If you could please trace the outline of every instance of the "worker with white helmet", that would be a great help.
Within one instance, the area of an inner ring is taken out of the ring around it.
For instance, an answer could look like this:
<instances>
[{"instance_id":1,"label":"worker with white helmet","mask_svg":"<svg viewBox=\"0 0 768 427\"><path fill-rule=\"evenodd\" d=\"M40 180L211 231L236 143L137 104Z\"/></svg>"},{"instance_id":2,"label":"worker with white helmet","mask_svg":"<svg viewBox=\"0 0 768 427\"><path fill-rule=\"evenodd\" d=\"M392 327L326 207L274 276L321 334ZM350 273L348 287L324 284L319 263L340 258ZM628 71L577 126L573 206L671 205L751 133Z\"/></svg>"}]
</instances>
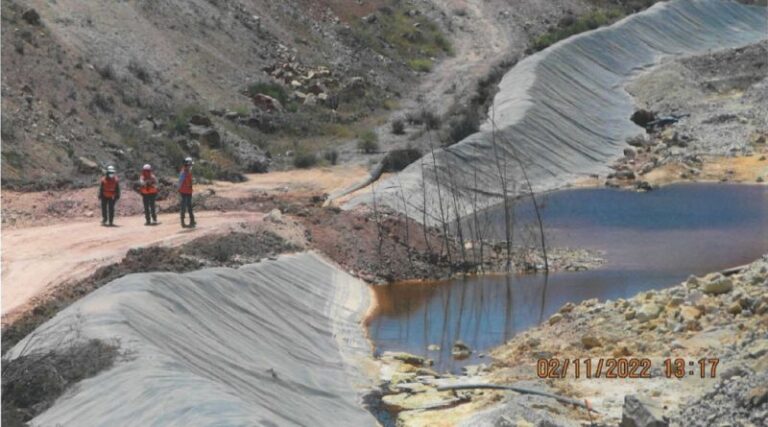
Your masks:
<instances>
[{"instance_id":1,"label":"worker with white helmet","mask_svg":"<svg viewBox=\"0 0 768 427\"><path fill-rule=\"evenodd\" d=\"M189 227L195 227L196 225L192 207L193 179L191 168L192 169L193 162L191 157L186 157L180 173L178 185L178 190L181 197L181 224L184 229L188 226L185 223L185 212L188 211L190 220Z\"/></svg>"},{"instance_id":2,"label":"worker with white helmet","mask_svg":"<svg viewBox=\"0 0 768 427\"><path fill-rule=\"evenodd\" d=\"M119 181L114 166L111 165L107 167L105 175L101 178L98 196L101 202L102 218L102 226L114 226L115 206L116 202L119 200L121 192L120 191Z\"/></svg>"},{"instance_id":3,"label":"worker with white helmet","mask_svg":"<svg viewBox=\"0 0 768 427\"><path fill-rule=\"evenodd\" d=\"M151 164L145 164L142 169L142 172L139 179L140 185L139 191L142 196L145 219L145 226L153 225L157 225L156 204L156 200L158 192L157 183L157 179L153 172Z\"/></svg>"}]
</instances>

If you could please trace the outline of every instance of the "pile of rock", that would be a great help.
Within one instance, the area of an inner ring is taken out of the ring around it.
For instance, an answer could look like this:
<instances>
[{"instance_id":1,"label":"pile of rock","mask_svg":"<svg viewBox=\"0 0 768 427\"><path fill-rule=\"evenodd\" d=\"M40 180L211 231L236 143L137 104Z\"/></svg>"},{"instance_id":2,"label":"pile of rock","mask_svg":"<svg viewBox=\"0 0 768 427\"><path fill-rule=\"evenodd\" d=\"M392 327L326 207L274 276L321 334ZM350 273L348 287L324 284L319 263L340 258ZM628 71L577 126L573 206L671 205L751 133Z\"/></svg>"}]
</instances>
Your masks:
<instances>
[{"instance_id":1,"label":"pile of rock","mask_svg":"<svg viewBox=\"0 0 768 427\"><path fill-rule=\"evenodd\" d=\"M765 419L767 394L757 386L766 382L753 382L754 372L768 372L768 254L744 269L691 277L679 285L668 289L644 292L632 298L601 302L594 299L575 304L569 302L539 327L522 333L492 353L494 360L491 373L494 382L509 383L535 379L536 361L540 358L559 358L634 357L654 359L650 377L664 380L644 382L646 391L652 393L650 402L645 396L637 398L648 404L638 405L633 399L625 408L636 414L650 414L660 423L643 425L666 425L677 417L675 408L680 408L680 419L696 419L695 423L684 423L680 425L719 425L720 421L737 419L749 426L756 419ZM664 359L678 357L690 360L694 357L719 358L716 374L720 384L707 391L715 383L702 380L702 386L692 394L683 382L665 380L662 366ZM579 382L568 378L557 383L563 393L578 393ZM606 403L600 410L608 413L608 421L618 423L621 407ZM665 402L664 414L657 411L659 401ZM640 407L655 409L649 412ZM720 404L718 398L729 403ZM611 396L602 396L608 402ZM685 402L689 397L697 400Z\"/></svg>"},{"instance_id":2,"label":"pile of rock","mask_svg":"<svg viewBox=\"0 0 768 427\"><path fill-rule=\"evenodd\" d=\"M293 99L305 105L314 105L320 103L325 103L329 101L331 92L338 90L341 86L339 80L336 79L328 68L323 66L315 67L308 67L296 62L285 62L274 64L264 69L268 74L292 89L292 95Z\"/></svg>"},{"instance_id":3,"label":"pile of rock","mask_svg":"<svg viewBox=\"0 0 768 427\"><path fill-rule=\"evenodd\" d=\"M475 395L483 395L484 391L470 390L459 390L439 391L438 387L456 384L464 384L488 381L478 375L485 369L484 365L467 367L465 376L443 375L431 369L432 360L424 357L402 352L384 352L380 358L382 382L379 386L382 397L382 406L390 413L397 418L399 425L406 420L421 413L425 410L433 410L449 408L471 401Z\"/></svg>"}]
</instances>

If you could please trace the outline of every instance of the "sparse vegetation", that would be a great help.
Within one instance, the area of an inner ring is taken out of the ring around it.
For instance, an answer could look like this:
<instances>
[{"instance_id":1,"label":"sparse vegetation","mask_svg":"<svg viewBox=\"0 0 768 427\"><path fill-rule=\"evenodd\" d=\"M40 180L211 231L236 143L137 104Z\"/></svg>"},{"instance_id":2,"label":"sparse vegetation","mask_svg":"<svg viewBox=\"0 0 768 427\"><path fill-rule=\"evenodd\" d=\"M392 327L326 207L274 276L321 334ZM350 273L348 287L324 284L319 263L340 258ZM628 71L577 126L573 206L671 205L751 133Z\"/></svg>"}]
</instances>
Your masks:
<instances>
[{"instance_id":1,"label":"sparse vegetation","mask_svg":"<svg viewBox=\"0 0 768 427\"><path fill-rule=\"evenodd\" d=\"M397 149L389 151L383 160L383 172L397 172L402 170L409 165L422 157L422 153L420 150L410 147L403 149Z\"/></svg>"},{"instance_id":2,"label":"sparse vegetation","mask_svg":"<svg viewBox=\"0 0 768 427\"><path fill-rule=\"evenodd\" d=\"M318 160L316 154L305 149L301 149L295 153L293 161L294 167L299 168L310 168L316 165Z\"/></svg>"},{"instance_id":3,"label":"sparse vegetation","mask_svg":"<svg viewBox=\"0 0 768 427\"><path fill-rule=\"evenodd\" d=\"M102 79L107 80L114 80L116 75L116 74L112 65L110 64L105 64L105 65L97 67L96 68L97 71L102 78Z\"/></svg>"},{"instance_id":4,"label":"sparse vegetation","mask_svg":"<svg viewBox=\"0 0 768 427\"><path fill-rule=\"evenodd\" d=\"M103 112L110 113L114 112L114 100L111 96L105 95L98 91L93 97L89 106L93 109L97 109Z\"/></svg>"},{"instance_id":5,"label":"sparse vegetation","mask_svg":"<svg viewBox=\"0 0 768 427\"><path fill-rule=\"evenodd\" d=\"M357 21L354 26L354 33L363 45L369 46L382 55L399 57L413 69L418 71L427 72L432 69L432 59L445 55L453 55L453 48L450 42L435 22L431 21L428 17L409 7L403 2L395 2L390 6L381 7L375 14L373 19Z\"/></svg>"},{"instance_id":6,"label":"sparse vegetation","mask_svg":"<svg viewBox=\"0 0 768 427\"><path fill-rule=\"evenodd\" d=\"M378 137L374 131L370 130L365 132L359 137L358 144L358 149L366 154L371 154L376 152L379 150Z\"/></svg>"},{"instance_id":7,"label":"sparse vegetation","mask_svg":"<svg viewBox=\"0 0 768 427\"><path fill-rule=\"evenodd\" d=\"M552 27L544 34L534 39L531 45L530 50L534 52L542 50L557 42L570 36L601 27L612 23L624 16L621 10L614 8L610 8L603 10L596 10L579 17L567 16L561 20L557 27Z\"/></svg>"},{"instance_id":8,"label":"sparse vegetation","mask_svg":"<svg viewBox=\"0 0 768 427\"><path fill-rule=\"evenodd\" d=\"M172 165L181 165L183 162L186 156L179 144L174 141L170 140L164 140L163 144L166 156L169 160Z\"/></svg>"},{"instance_id":9,"label":"sparse vegetation","mask_svg":"<svg viewBox=\"0 0 768 427\"><path fill-rule=\"evenodd\" d=\"M204 110L202 107L195 105L189 105L178 110L178 112L172 116L171 120L169 120L167 130L174 134L183 134L187 132L189 128L189 119L196 114L204 114Z\"/></svg>"},{"instance_id":10,"label":"sparse vegetation","mask_svg":"<svg viewBox=\"0 0 768 427\"><path fill-rule=\"evenodd\" d=\"M133 75L141 81L146 84L151 83L151 75L147 68L137 60L133 58L129 63L127 68Z\"/></svg>"},{"instance_id":11,"label":"sparse vegetation","mask_svg":"<svg viewBox=\"0 0 768 427\"><path fill-rule=\"evenodd\" d=\"M330 164L332 165L336 165L338 161L338 151L334 149L333 149L326 151L323 156L326 161Z\"/></svg>"},{"instance_id":12,"label":"sparse vegetation","mask_svg":"<svg viewBox=\"0 0 768 427\"><path fill-rule=\"evenodd\" d=\"M451 144L459 142L470 135L476 133L479 129L480 120L479 115L474 109L468 109L461 115L458 118L451 121L449 131L449 139Z\"/></svg>"},{"instance_id":13,"label":"sparse vegetation","mask_svg":"<svg viewBox=\"0 0 768 427\"><path fill-rule=\"evenodd\" d=\"M8 141L15 140L17 137L15 123L9 118L4 115L0 119L0 135L3 141Z\"/></svg>"},{"instance_id":14,"label":"sparse vegetation","mask_svg":"<svg viewBox=\"0 0 768 427\"><path fill-rule=\"evenodd\" d=\"M403 135L405 132L405 125L403 120L401 119L395 119L391 124L391 129L393 134L398 135Z\"/></svg>"},{"instance_id":15,"label":"sparse vegetation","mask_svg":"<svg viewBox=\"0 0 768 427\"><path fill-rule=\"evenodd\" d=\"M440 127L441 121L439 117L433 112L428 110L422 110L420 113L420 122L424 124L427 129L432 130L438 129Z\"/></svg>"},{"instance_id":16,"label":"sparse vegetation","mask_svg":"<svg viewBox=\"0 0 768 427\"><path fill-rule=\"evenodd\" d=\"M417 59L412 59L408 61L409 67L415 71L422 72L430 72L432 69L432 60L427 58L415 58Z\"/></svg>"},{"instance_id":17,"label":"sparse vegetation","mask_svg":"<svg viewBox=\"0 0 768 427\"><path fill-rule=\"evenodd\" d=\"M72 342L57 346L55 350L45 353L37 353L23 354L11 361L3 361L2 376L2 425L22 425L51 406L55 400L73 385L111 367L120 354L118 345L94 339L84 342L76 342L77 337L72 337Z\"/></svg>"},{"instance_id":18,"label":"sparse vegetation","mask_svg":"<svg viewBox=\"0 0 768 427\"><path fill-rule=\"evenodd\" d=\"M269 96L278 100L284 107L288 108L289 98L285 89L281 84L270 82L257 82L249 85L247 91L250 96L253 96L259 94L263 94Z\"/></svg>"}]
</instances>

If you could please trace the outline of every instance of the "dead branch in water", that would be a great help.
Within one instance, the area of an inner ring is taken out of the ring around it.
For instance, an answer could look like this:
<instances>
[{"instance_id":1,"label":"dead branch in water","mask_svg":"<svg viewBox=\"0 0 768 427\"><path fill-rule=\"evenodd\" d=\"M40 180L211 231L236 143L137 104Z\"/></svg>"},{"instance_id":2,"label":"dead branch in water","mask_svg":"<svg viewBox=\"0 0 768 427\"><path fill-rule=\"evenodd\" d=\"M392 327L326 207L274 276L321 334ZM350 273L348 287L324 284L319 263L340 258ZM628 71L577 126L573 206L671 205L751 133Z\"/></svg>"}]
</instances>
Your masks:
<instances>
[{"instance_id":1,"label":"dead branch in water","mask_svg":"<svg viewBox=\"0 0 768 427\"><path fill-rule=\"evenodd\" d=\"M439 207L441 225L444 243L446 250L446 254L448 259L449 265L453 265L450 247L451 245L449 238L446 216L444 210L439 174L438 165L434 151L434 147L432 142L431 131L427 125L427 131L431 155L433 162L433 166L436 184Z\"/></svg>"},{"instance_id":2,"label":"dead branch in water","mask_svg":"<svg viewBox=\"0 0 768 427\"><path fill-rule=\"evenodd\" d=\"M491 139L494 157L500 182L504 208L505 228L506 256L506 268L508 272L511 268L512 238L513 229L514 225L511 218L511 208L509 200L506 156L504 156L504 166L502 170L501 157L499 154L496 139L495 111L492 106L490 118L492 125L492 132Z\"/></svg>"},{"instance_id":3,"label":"dead branch in water","mask_svg":"<svg viewBox=\"0 0 768 427\"><path fill-rule=\"evenodd\" d=\"M521 170L525 182L528 188L533 205L539 229L539 233L543 255L545 272L549 273L549 266L544 228L540 208L537 201L536 196L526 170L524 163L510 140L502 136L502 137L513 153L513 157L516 161ZM493 116L491 120L493 124L493 128L495 129L495 124Z\"/></svg>"}]
</instances>

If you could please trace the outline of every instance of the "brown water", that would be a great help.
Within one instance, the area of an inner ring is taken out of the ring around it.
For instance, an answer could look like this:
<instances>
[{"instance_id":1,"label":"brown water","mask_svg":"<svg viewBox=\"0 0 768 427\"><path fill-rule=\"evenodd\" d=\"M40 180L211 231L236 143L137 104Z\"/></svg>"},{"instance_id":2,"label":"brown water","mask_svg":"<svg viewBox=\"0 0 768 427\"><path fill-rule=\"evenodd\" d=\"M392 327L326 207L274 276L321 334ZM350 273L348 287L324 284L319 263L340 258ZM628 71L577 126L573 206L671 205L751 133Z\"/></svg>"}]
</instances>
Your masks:
<instances>
[{"instance_id":1,"label":"brown water","mask_svg":"<svg viewBox=\"0 0 768 427\"><path fill-rule=\"evenodd\" d=\"M566 272L543 275L519 275L465 278L438 283L415 284L407 283L374 287L380 305L368 327L377 351L390 350L406 351L434 358L437 369L456 371L464 365L483 362L482 353L546 318L567 302L577 302L591 298L603 300L629 297L641 291L674 285L691 274L700 274L750 262L768 251L768 187L725 184L681 184L646 193L607 189L566 190L549 194L543 200L543 212L549 245L590 248L603 251L607 262L600 268L584 272ZM470 360L458 361L451 359L450 346L459 338L475 350ZM515 210L521 224L530 223L533 217L530 202L520 202ZM441 345L441 351L427 351L429 344ZM499 224L503 213L496 211L491 213Z\"/></svg>"}]
</instances>

